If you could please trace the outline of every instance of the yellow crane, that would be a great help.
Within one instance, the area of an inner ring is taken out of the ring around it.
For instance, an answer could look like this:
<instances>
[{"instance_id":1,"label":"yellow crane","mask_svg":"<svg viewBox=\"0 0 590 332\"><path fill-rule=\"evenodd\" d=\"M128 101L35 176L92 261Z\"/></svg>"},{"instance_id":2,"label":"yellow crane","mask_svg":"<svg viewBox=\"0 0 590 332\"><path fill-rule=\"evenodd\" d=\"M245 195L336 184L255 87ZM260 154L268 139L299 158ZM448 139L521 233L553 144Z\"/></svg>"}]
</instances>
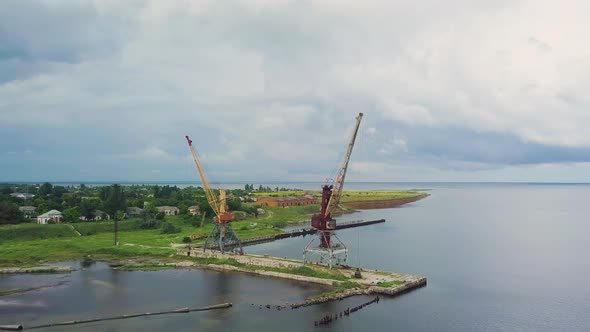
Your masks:
<instances>
[{"instance_id":1,"label":"yellow crane","mask_svg":"<svg viewBox=\"0 0 590 332\"><path fill-rule=\"evenodd\" d=\"M189 136L185 136L194 161L202 182L206 197L208 202L215 214L215 227L206 240L203 247L205 251L211 243L212 248L217 247L222 253L227 248L237 248L240 254L244 254L240 239L232 228L230 223L234 218L233 214L229 212L226 202L226 194L224 189L219 188L219 198L215 193L209 183L197 153Z\"/></svg>"}]
</instances>

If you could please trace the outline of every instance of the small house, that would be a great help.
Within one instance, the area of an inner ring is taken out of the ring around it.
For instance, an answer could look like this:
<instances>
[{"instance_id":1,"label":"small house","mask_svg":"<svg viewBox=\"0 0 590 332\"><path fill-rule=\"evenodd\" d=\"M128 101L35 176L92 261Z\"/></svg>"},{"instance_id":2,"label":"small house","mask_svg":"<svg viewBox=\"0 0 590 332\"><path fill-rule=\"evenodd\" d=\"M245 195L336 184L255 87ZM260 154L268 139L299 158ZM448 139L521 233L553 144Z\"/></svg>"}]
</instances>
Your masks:
<instances>
[{"instance_id":1,"label":"small house","mask_svg":"<svg viewBox=\"0 0 590 332\"><path fill-rule=\"evenodd\" d=\"M159 211L157 212L162 212L166 215L168 216L171 215L177 215L179 214L179 210L177 207L169 206L159 206L155 208Z\"/></svg>"},{"instance_id":2,"label":"small house","mask_svg":"<svg viewBox=\"0 0 590 332\"><path fill-rule=\"evenodd\" d=\"M145 210L137 207L128 207L126 210L126 214L128 218L140 217L143 213L144 211Z\"/></svg>"},{"instance_id":3,"label":"small house","mask_svg":"<svg viewBox=\"0 0 590 332\"><path fill-rule=\"evenodd\" d=\"M31 199L35 197L35 195L28 193L11 193L10 196L13 197L22 199L26 200Z\"/></svg>"},{"instance_id":4,"label":"small house","mask_svg":"<svg viewBox=\"0 0 590 332\"><path fill-rule=\"evenodd\" d=\"M20 209L19 210L23 215L26 219L30 219L34 216L36 212L36 208L33 206L22 206L18 208Z\"/></svg>"},{"instance_id":5,"label":"small house","mask_svg":"<svg viewBox=\"0 0 590 332\"><path fill-rule=\"evenodd\" d=\"M51 210L47 212L38 216L37 219L37 223L40 224L46 224L50 222L53 223L61 223L63 220L63 215L60 211L56 210Z\"/></svg>"},{"instance_id":6,"label":"small house","mask_svg":"<svg viewBox=\"0 0 590 332\"><path fill-rule=\"evenodd\" d=\"M193 216L197 216L200 215L200 207L197 205L193 205L195 206L190 206L188 209L189 214Z\"/></svg>"},{"instance_id":7,"label":"small house","mask_svg":"<svg viewBox=\"0 0 590 332\"><path fill-rule=\"evenodd\" d=\"M99 210L95 210L91 212L92 216L92 220L95 221L106 220L110 220L110 215L103 211Z\"/></svg>"}]
</instances>

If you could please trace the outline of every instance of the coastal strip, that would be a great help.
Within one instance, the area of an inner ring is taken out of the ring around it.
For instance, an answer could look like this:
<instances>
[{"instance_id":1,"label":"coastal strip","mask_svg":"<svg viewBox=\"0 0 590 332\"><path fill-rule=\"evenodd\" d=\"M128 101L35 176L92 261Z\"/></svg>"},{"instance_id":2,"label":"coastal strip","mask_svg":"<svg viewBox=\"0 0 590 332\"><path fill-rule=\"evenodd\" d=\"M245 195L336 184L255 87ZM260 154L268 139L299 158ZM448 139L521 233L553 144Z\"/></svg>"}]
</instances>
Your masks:
<instances>
[{"instance_id":1,"label":"coastal strip","mask_svg":"<svg viewBox=\"0 0 590 332\"><path fill-rule=\"evenodd\" d=\"M69 266L36 266L34 267L16 267L0 268L0 274L15 274L34 273L45 274L54 273L58 274L65 273L69 273L76 270Z\"/></svg>"},{"instance_id":2,"label":"coastal strip","mask_svg":"<svg viewBox=\"0 0 590 332\"><path fill-rule=\"evenodd\" d=\"M179 251L178 254L192 258L194 262L189 260L176 264L177 268L201 266L215 270L247 273L262 276L293 280L303 282L332 286L333 290L324 294L309 298L302 302L289 304L292 309L338 300L357 295L379 295L396 296L423 287L427 285L427 278L422 276L367 269L353 269L346 266L334 267L330 269L327 265L318 263L306 264L301 260L290 259L263 255L254 255L250 254L238 255L231 253L221 253L217 251L193 249L189 251Z\"/></svg>"}]
</instances>

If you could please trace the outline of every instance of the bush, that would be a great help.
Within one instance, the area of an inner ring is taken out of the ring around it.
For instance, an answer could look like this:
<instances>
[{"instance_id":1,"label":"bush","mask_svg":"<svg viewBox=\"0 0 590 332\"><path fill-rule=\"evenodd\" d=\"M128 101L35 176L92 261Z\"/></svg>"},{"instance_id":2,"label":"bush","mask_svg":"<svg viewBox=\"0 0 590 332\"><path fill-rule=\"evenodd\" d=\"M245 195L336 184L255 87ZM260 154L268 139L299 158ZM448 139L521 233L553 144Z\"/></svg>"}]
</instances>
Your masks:
<instances>
[{"instance_id":1,"label":"bush","mask_svg":"<svg viewBox=\"0 0 590 332\"><path fill-rule=\"evenodd\" d=\"M142 229L153 229L157 227L157 225L158 225L156 221L151 219L145 219L141 221L139 227Z\"/></svg>"},{"instance_id":2,"label":"bush","mask_svg":"<svg viewBox=\"0 0 590 332\"><path fill-rule=\"evenodd\" d=\"M170 234L179 233L181 232L181 228L174 225L168 222L167 222L163 224L160 233L163 234Z\"/></svg>"},{"instance_id":3,"label":"bush","mask_svg":"<svg viewBox=\"0 0 590 332\"><path fill-rule=\"evenodd\" d=\"M275 228L283 228L287 226L288 226L288 222L284 220L277 220L272 222L272 226Z\"/></svg>"},{"instance_id":4,"label":"bush","mask_svg":"<svg viewBox=\"0 0 590 332\"><path fill-rule=\"evenodd\" d=\"M0 202L0 224L17 224L24 221L23 216L19 209L18 205L8 202Z\"/></svg>"},{"instance_id":5,"label":"bush","mask_svg":"<svg viewBox=\"0 0 590 332\"><path fill-rule=\"evenodd\" d=\"M191 243L192 241L190 237L189 236L185 236L184 238L183 236L182 242L185 243Z\"/></svg>"},{"instance_id":6,"label":"bush","mask_svg":"<svg viewBox=\"0 0 590 332\"><path fill-rule=\"evenodd\" d=\"M156 220L164 220L165 216L164 212L160 212L156 214Z\"/></svg>"}]
</instances>

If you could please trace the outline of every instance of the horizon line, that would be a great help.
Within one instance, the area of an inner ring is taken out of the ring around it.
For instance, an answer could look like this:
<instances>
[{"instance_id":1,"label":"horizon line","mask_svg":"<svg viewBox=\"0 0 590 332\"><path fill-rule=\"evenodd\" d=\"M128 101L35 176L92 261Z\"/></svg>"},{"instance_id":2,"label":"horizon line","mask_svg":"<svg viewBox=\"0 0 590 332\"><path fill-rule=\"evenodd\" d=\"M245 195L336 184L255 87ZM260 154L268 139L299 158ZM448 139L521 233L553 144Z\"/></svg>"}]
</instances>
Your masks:
<instances>
[{"instance_id":1,"label":"horizon line","mask_svg":"<svg viewBox=\"0 0 590 332\"><path fill-rule=\"evenodd\" d=\"M101 180L92 181L62 180L23 181L14 180L7 181L1 180L0 184L25 184L54 183L81 184L115 184L119 183L132 184L202 184L202 181L178 180L171 180L127 181ZM468 184L590 184L590 182L558 181L348 181L345 183L394 183L398 184L409 183L407 184L424 183L453 184L461 183ZM276 181L269 180L265 181L210 181L211 184L283 184L306 183L325 183L326 181Z\"/></svg>"}]
</instances>

